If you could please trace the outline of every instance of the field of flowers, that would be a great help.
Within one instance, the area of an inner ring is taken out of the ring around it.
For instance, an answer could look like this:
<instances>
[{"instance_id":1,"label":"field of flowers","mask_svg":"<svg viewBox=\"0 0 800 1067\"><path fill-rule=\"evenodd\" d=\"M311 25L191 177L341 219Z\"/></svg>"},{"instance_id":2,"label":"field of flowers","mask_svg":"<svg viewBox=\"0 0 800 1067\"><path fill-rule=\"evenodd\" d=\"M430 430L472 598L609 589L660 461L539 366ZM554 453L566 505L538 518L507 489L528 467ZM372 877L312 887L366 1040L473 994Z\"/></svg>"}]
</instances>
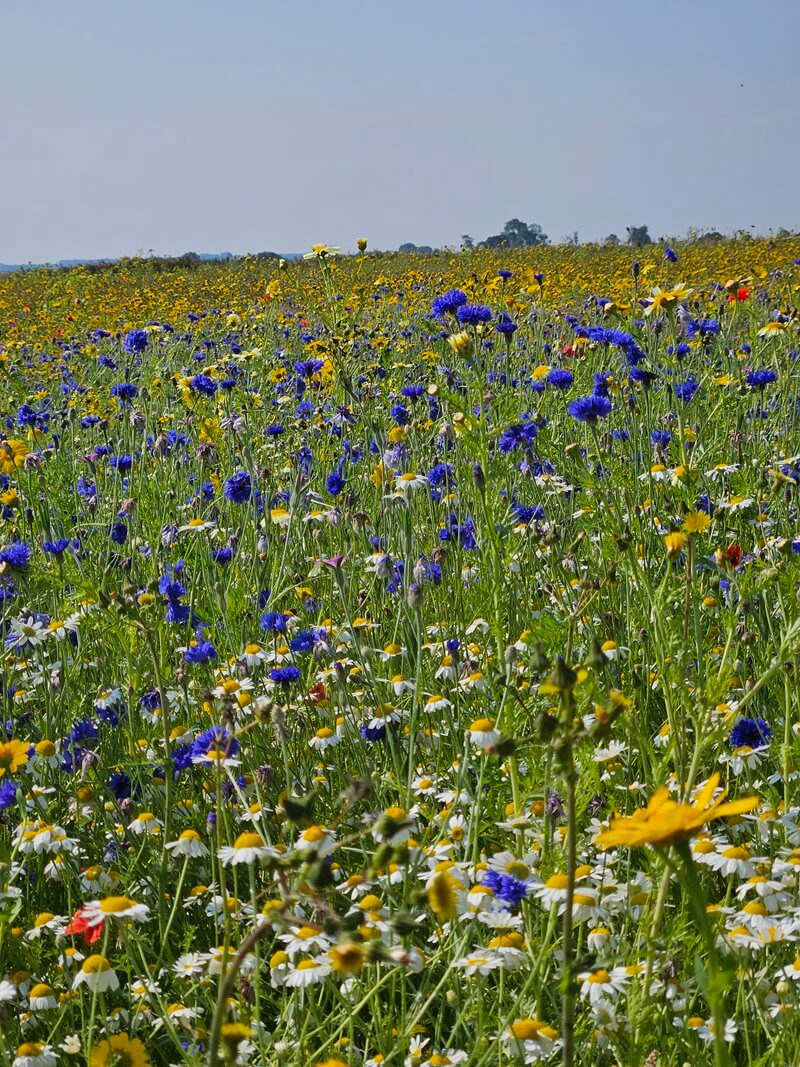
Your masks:
<instances>
[{"instance_id":1,"label":"field of flowers","mask_svg":"<svg viewBox=\"0 0 800 1067\"><path fill-rule=\"evenodd\" d=\"M435 1067L533 1063L655 1065L800 1063L800 523L799 239L627 248L552 248L419 256L339 255L323 246L290 265L246 260L177 272L130 260L110 270L30 271L0 276L0 592L4 707L0 732L0 1062L20 1067L213 1064Z\"/></svg>"}]
</instances>

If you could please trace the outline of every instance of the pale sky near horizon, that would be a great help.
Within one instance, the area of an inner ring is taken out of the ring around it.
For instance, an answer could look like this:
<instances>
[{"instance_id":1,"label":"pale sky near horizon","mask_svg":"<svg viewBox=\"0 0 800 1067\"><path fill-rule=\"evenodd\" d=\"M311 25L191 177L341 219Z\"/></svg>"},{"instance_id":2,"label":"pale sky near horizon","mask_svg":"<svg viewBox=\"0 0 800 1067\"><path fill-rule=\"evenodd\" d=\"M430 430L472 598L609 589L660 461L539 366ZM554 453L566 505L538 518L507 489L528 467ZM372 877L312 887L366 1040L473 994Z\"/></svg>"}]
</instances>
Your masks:
<instances>
[{"instance_id":1,"label":"pale sky near horizon","mask_svg":"<svg viewBox=\"0 0 800 1067\"><path fill-rule=\"evenodd\" d=\"M480 240L513 216L540 223L554 241L575 230L587 241L645 222L654 236L702 227L722 230L800 228L798 111L800 0L670 0L669 4L638 0L527 0L407 0L400 4L346 0L136 0L71 0L1 0L0 17L5 91L0 113L0 262L16 262L180 252L303 251L316 241L351 247L362 234L373 247L390 248L404 242L457 245L465 232Z\"/></svg>"}]
</instances>

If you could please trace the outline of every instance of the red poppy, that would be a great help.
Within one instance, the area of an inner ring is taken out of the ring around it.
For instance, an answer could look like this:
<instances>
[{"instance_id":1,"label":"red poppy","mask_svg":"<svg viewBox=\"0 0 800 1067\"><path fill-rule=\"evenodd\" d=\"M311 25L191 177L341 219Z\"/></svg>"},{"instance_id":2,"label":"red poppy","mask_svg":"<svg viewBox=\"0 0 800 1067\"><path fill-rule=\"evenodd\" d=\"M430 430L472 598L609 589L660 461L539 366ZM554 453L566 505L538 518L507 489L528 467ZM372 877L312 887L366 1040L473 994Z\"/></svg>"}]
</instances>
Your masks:
<instances>
[{"instance_id":1,"label":"red poppy","mask_svg":"<svg viewBox=\"0 0 800 1067\"><path fill-rule=\"evenodd\" d=\"M750 292L747 286L742 286L736 290L736 293L729 293L728 298L729 302L744 302L749 298Z\"/></svg>"},{"instance_id":2,"label":"red poppy","mask_svg":"<svg viewBox=\"0 0 800 1067\"><path fill-rule=\"evenodd\" d=\"M323 682L318 682L313 685L309 691L309 698L311 703L315 705L323 704L327 702L327 696L325 686Z\"/></svg>"},{"instance_id":3,"label":"red poppy","mask_svg":"<svg viewBox=\"0 0 800 1067\"><path fill-rule=\"evenodd\" d=\"M741 560L741 547L735 543L731 543L725 550L725 557L728 563L734 568L738 567Z\"/></svg>"},{"instance_id":4,"label":"red poppy","mask_svg":"<svg viewBox=\"0 0 800 1067\"><path fill-rule=\"evenodd\" d=\"M83 915L83 910L80 909L75 912L71 921L66 928L65 933L72 936L83 935L85 944L92 945L96 943L100 938L104 930L105 922L101 921L92 925Z\"/></svg>"}]
</instances>

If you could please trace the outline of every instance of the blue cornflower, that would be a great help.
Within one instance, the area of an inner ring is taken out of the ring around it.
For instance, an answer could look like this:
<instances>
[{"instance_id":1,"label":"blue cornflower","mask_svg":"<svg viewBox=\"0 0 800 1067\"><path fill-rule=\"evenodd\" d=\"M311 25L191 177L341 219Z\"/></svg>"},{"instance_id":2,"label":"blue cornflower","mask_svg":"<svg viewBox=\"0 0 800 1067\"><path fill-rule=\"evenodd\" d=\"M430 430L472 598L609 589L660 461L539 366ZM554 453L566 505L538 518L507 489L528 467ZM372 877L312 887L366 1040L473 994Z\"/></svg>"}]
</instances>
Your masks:
<instances>
[{"instance_id":1,"label":"blue cornflower","mask_svg":"<svg viewBox=\"0 0 800 1067\"><path fill-rule=\"evenodd\" d=\"M0 564L5 564L9 569L17 571L23 571L28 568L31 553L28 545L23 542L12 542L0 550Z\"/></svg>"},{"instance_id":2,"label":"blue cornflower","mask_svg":"<svg viewBox=\"0 0 800 1067\"><path fill-rule=\"evenodd\" d=\"M568 413L576 420L593 426L601 418L608 416L612 409L611 400L606 396L592 394L573 401L568 405Z\"/></svg>"},{"instance_id":3,"label":"blue cornflower","mask_svg":"<svg viewBox=\"0 0 800 1067\"><path fill-rule=\"evenodd\" d=\"M189 663L197 665L207 663L216 658L217 653L213 643L207 640L199 640L187 648L184 653L184 660Z\"/></svg>"},{"instance_id":4,"label":"blue cornflower","mask_svg":"<svg viewBox=\"0 0 800 1067\"><path fill-rule=\"evenodd\" d=\"M511 875L489 870L483 877L482 884L492 890L496 899L508 904L514 905L526 898L528 891L527 883L516 879Z\"/></svg>"},{"instance_id":5,"label":"blue cornflower","mask_svg":"<svg viewBox=\"0 0 800 1067\"><path fill-rule=\"evenodd\" d=\"M173 769L175 777L179 776L181 772L185 770L192 765L193 759L193 745L184 743L173 748L171 754Z\"/></svg>"},{"instance_id":6,"label":"blue cornflower","mask_svg":"<svg viewBox=\"0 0 800 1067\"><path fill-rule=\"evenodd\" d=\"M146 349L148 342L148 333L144 330L138 329L129 331L123 340L122 346L124 351L129 354L137 354L142 352Z\"/></svg>"},{"instance_id":7,"label":"blue cornflower","mask_svg":"<svg viewBox=\"0 0 800 1067\"><path fill-rule=\"evenodd\" d=\"M675 388L675 394L678 399L687 403L691 401L701 385L694 375L689 375L685 381L676 383Z\"/></svg>"},{"instance_id":8,"label":"blue cornflower","mask_svg":"<svg viewBox=\"0 0 800 1067\"><path fill-rule=\"evenodd\" d=\"M16 799L17 788L14 782L5 778L3 781L0 781L0 811L5 810L15 803Z\"/></svg>"},{"instance_id":9,"label":"blue cornflower","mask_svg":"<svg viewBox=\"0 0 800 1067\"><path fill-rule=\"evenodd\" d=\"M284 666L271 669L269 673L269 678L277 685L287 688L298 680L301 675L301 671L296 666Z\"/></svg>"},{"instance_id":10,"label":"blue cornflower","mask_svg":"<svg viewBox=\"0 0 800 1067\"><path fill-rule=\"evenodd\" d=\"M455 484L453 476L453 467L448 463L444 462L440 462L430 469L427 475L430 486L437 488L447 481L452 485Z\"/></svg>"},{"instance_id":11,"label":"blue cornflower","mask_svg":"<svg viewBox=\"0 0 800 1067\"><path fill-rule=\"evenodd\" d=\"M324 643L327 638L327 630L324 628L319 628L299 630L289 643L290 650L296 653L312 653L320 643Z\"/></svg>"},{"instance_id":12,"label":"blue cornflower","mask_svg":"<svg viewBox=\"0 0 800 1067\"><path fill-rule=\"evenodd\" d=\"M222 565L226 565L231 562L233 555L233 548L227 547L220 549L211 549L211 558L213 562Z\"/></svg>"},{"instance_id":13,"label":"blue cornflower","mask_svg":"<svg viewBox=\"0 0 800 1067\"><path fill-rule=\"evenodd\" d=\"M678 259L677 255L671 248L667 247L664 251L665 258L671 263L676 263Z\"/></svg>"},{"instance_id":14,"label":"blue cornflower","mask_svg":"<svg viewBox=\"0 0 800 1067\"><path fill-rule=\"evenodd\" d=\"M109 465L120 473L127 473L131 470L133 463L133 457L130 455L121 455L117 456L112 456L109 461Z\"/></svg>"},{"instance_id":15,"label":"blue cornflower","mask_svg":"<svg viewBox=\"0 0 800 1067\"><path fill-rule=\"evenodd\" d=\"M466 304L462 304L458 309L456 314L458 321L461 325L469 325L476 326L480 324L490 322L492 318L492 311L488 306L478 304L474 305Z\"/></svg>"},{"instance_id":16,"label":"blue cornflower","mask_svg":"<svg viewBox=\"0 0 800 1067\"><path fill-rule=\"evenodd\" d=\"M112 774L108 781L108 785L109 789L117 801L131 797L132 789L132 783L130 777L123 772L118 771Z\"/></svg>"},{"instance_id":17,"label":"blue cornflower","mask_svg":"<svg viewBox=\"0 0 800 1067\"><path fill-rule=\"evenodd\" d=\"M260 623L263 628L269 632L283 634L287 632L287 618L282 612L272 611L266 611L260 618Z\"/></svg>"},{"instance_id":18,"label":"blue cornflower","mask_svg":"<svg viewBox=\"0 0 800 1067\"><path fill-rule=\"evenodd\" d=\"M410 415L408 410L404 405L399 404L394 406L390 410L390 414L398 426L406 426L410 421Z\"/></svg>"},{"instance_id":19,"label":"blue cornflower","mask_svg":"<svg viewBox=\"0 0 800 1067\"><path fill-rule=\"evenodd\" d=\"M665 447L670 443L672 436L668 430L654 430L651 434L650 438L652 446Z\"/></svg>"},{"instance_id":20,"label":"blue cornflower","mask_svg":"<svg viewBox=\"0 0 800 1067\"><path fill-rule=\"evenodd\" d=\"M330 473L327 478L325 483L327 492L334 497L340 494L344 488L345 482L341 472L337 469Z\"/></svg>"},{"instance_id":21,"label":"blue cornflower","mask_svg":"<svg viewBox=\"0 0 800 1067\"><path fill-rule=\"evenodd\" d=\"M680 362L689 354L691 350L689 345L685 343L680 343L676 346L670 345L667 346L667 354L676 358Z\"/></svg>"},{"instance_id":22,"label":"blue cornflower","mask_svg":"<svg viewBox=\"0 0 800 1067\"><path fill-rule=\"evenodd\" d=\"M533 444L538 432L538 428L535 423L530 421L525 423L512 424L503 430L498 442L498 448L501 453L509 453L518 447L527 448Z\"/></svg>"},{"instance_id":23,"label":"blue cornflower","mask_svg":"<svg viewBox=\"0 0 800 1067\"><path fill-rule=\"evenodd\" d=\"M75 720L68 735L68 741L73 744L79 742L96 741L99 737L99 731L95 723L89 718L79 720Z\"/></svg>"},{"instance_id":24,"label":"blue cornflower","mask_svg":"<svg viewBox=\"0 0 800 1067\"><path fill-rule=\"evenodd\" d=\"M647 387L657 378L657 374L644 368L636 366L632 366L629 372L629 377L630 381L640 383Z\"/></svg>"},{"instance_id":25,"label":"blue cornflower","mask_svg":"<svg viewBox=\"0 0 800 1067\"><path fill-rule=\"evenodd\" d=\"M594 383L593 390L594 395L603 397L607 397L609 392L609 385L612 375L606 371L594 372L593 379Z\"/></svg>"},{"instance_id":26,"label":"blue cornflower","mask_svg":"<svg viewBox=\"0 0 800 1067\"><path fill-rule=\"evenodd\" d=\"M207 397L213 396L216 392L218 387L216 382L209 376L203 373L199 373L190 378L189 385L192 390Z\"/></svg>"},{"instance_id":27,"label":"blue cornflower","mask_svg":"<svg viewBox=\"0 0 800 1067\"><path fill-rule=\"evenodd\" d=\"M732 748L736 749L744 747L757 748L767 745L770 741L772 734L771 728L763 718L756 717L752 718L742 718L735 724L729 736L728 741Z\"/></svg>"},{"instance_id":28,"label":"blue cornflower","mask_svg":"<svg viewBox=\"0 0 800 1067\"><path fill-rule=\"evenodd\" d=\"M214 726L202 732L191 744L192 756L196 758L203 757L213 750L219 750L227 757L235 756L240 747L239 742L231 732L224 726Z\"/></svg>"},{"instance_id":29,"label":"blue cornflower","mask_svg":"<svg viewBox=\"0 0 800 1067\"><path fill-rule=\"evenodd\" d=\"M553 387L560 390L567 390L573 385L574 379L572 372L567 369L561 368L552 368L547 375L547 382Z\"/></svg>"},{"instance_id":30,"label":"blue cornflower","mask_svg":"<svg viewBox=\"0 0 800 1067\"><path fill-rule=\"evenodd\" d=\"M160 694L158 690L154 689L143 694L139 699L139 707L146 711L152 712L160 708Z\"/></svg>"},{"instance_id":31,"label":"blue cornflower","mask_svg":"<svg viewBox=\"0 0 800 1067\"><path fill-rule=\"evenodd\" d=\"M360 735L362 739L370 743L376 743L382 741L386 735L386 729L384 725L380 725L375 727L371 727L367 724L360 726Z\"/></svg>"},{"instance_id":32,"label":"blue cornflower","mask_svg":"<svg viewBox=\"0 0 800 1067\"><path fill-rule=\"evenodd\" d=\"M747 385L754 389L763 389L777 380L777 373L771 369L754 369L749 372L746 377Z\"/></svg>"},{"instance_id":33,"label":"blue cornflower","mask_svg":"<svg viewBox=\"0 0 800 1067\"><path fill-rule=\"evenodd\" d=\"M511 506L511 510L518 522L526 525L532 522L540 521L545 518L545 509L540 505L527 506L515 501Z\"/></svg>"},{"instance_id":34,"label":"blue cornflower","mask_svg":"<svg viewBox=\"0 0 800 1067\"><path fill-rule=\"evenodd\" d=\"M475 550L478 546L475 534L475 527L472 518L468 516L459 524L457 514L451 513L444 528L439 531L439 540L443 542L453 541L466 550Z\"/></svg>"},{"instance_id":35,"label":"blue cornflower","mask_svg":"<svg viewBox=\"0 0 800 1067\"><path fill-rule=\"evenodd\" d=\"M413 384L411 385L403 386L400 391L401 395L410 399L416 399L422 396L424 392L423 386L418 384Z\"/></svg>"},{"instance_id":36,"label":"blue cornflower","mask_svg":"<svg viewBox=\"0 0 800 1067\"><path fill-rule=\"evenodd\" d=\"M467 297L465 293L458 289L452 289L445 293L434 299L432 306L432 312L433 316L440 318L448 314L456 314L459 308L467 304Z\"/></svg>"},{"instance_id":37,"label":"blue cornflower","mask_svg":"<svg viewBox=\"0 0 800 1067\"><path fill-rule=\"evenodd\" d=\"M173 599L167 600L167 609L165 613L165 621L176 624L183 624L189 620L191 613L189 605L182 604L179 600Z\"/></svg>"},{"instance_id":38,"label":"blue cornflower","mask_svg":"<svg viewBox=\"0 0 800 1067\"><path fill-rule=\"evenodd\" d=\"M518 325L506 313L502 313L499 317L496 327L496 331L508 339L517 331Z\"/></svg>"},{"instance_id":39,"label":"blue cornflower","mask_svg":"<svg viewBox=\"0 0 800 1067\"><path fill-rule=\"evenodd\" d=\"M224 484L223 494L226 499L235 504L243 504L250 500L252 493L252 480L250 474L245 471L238 471L229 477Z\"/></svg>"},{"instance_id":40,"label":"blue cornflower","mask_svg":"<svg viewBox=\"0 0 800 1067\"><path fill-rule=\"evenodd\" d=\"M689 339L699 335L703 339L715 336L719 331L720 326L718 321L713 319L706 319L702 320L689 320L686 327L686 334Z\"/></svg>"},{"instance_id":41,"label":"blue cornflower","mask_svg":"<svg viewBox=\"0 0 800 1067\"><path fill-rule=\"evenodd\" d=\"M121 382L113 384L109 391L111 397L115 397L124 402L129 402L137 397L138 393L138 388L135 384L128 382Z\"/></svg>"},{"instance_id":42,"label":"blue cornflower","mask_svg":"<svg viewBox=\"0 0 800 1067\"><path fill-rule=\"evenodd\" d=\"M294 369L297 374L305 378L311 378L316 373L320 371L324 365L324 361L319 359L311 359L313 360L299 361L294 362Z\"/></svg>"},{"instance_id":43,"label":"blue cornflower","mask_svg":"<svg viewBox=\"0 0 800 1067\"><path fill-rule=\"evenodd\" d=\"M159 583L159 593L169 599L178 599L186 595L186 588L182 582L168 574L160 576Z\"/></svg>"},{"instance_id":44,"label":"blue cornflower","mask_svg":"<svg viewBox=\"0 0 800 1067\"><path fill-rule=\"evenodd\" d=\"M68 538L61 538L54 541L45 541L42 546L44 552L55 556L60 559L71 543Z\"/></svg>"},{"instance_id":45,"label":"blue cornflower","mask_svg":"<svg viewBox=\"0 0 800 1067\"><path fill-rule=\"evenodd\" d=\"M18 408L16 419L16 424L21 427L36 427L38 419L38 412L34 409L29 404L25 403Z\"/></svg>"}]
</instances>

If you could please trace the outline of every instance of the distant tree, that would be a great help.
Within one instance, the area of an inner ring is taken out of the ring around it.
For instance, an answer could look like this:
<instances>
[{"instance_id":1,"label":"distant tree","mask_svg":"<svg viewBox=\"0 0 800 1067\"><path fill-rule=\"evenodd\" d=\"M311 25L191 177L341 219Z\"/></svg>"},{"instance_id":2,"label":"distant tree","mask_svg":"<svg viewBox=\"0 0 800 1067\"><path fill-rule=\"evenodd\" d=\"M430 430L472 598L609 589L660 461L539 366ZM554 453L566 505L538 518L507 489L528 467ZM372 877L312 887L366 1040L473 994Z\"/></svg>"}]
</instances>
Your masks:
<instances>
[{"instance_id":1,"label":"distant tree","mask_svg":"<svg viewBox=\"0 0 800 1067\"><path fill-rule=\"evenodd\" d=\"M653 244L652 239L649 234L647 225L641 226L630 226L626 227L628 236L627 239L628 244L638 248L646 245Z\"/></svg>"},{"instance_id":2,"label":"distant tree","mask_svg":"<svg viewBox=\"0 0 800 1067\"><path fill-rule=\"evenodd\" d=\"M474 242L472 237L468 234L464 234L461 238L461 248L464 250L469 250L474 248Z\"/></svg>"},{"instance_id":3,"label":"distant tree","mask_svg":"<svg viewBox=\"0 0 800 1067\"><path fill-rule=\"evenodd\" d=\"M621 243L619 237L614 233L610 233L605 239L604 244L611 246L617 246Z\"/></svg>"},{"instance_id":4,"label":"distant tree","mask_svg":"<svg viewBox=\"0 0 800 1067\"><path fill-rule=\"evenodd\" d=\"M512 218L505 224L501 233L487 237L479 246L485 248L510 247L531 247L549 244L549 238L538 223L527 224L516 218Z\"/></svg>"},{"instance_id":5,"label":"distant tree","mask_svg":"<svg viewBox=\"0 0 800 1067\"><path fill-rule=\"evenodd\" d=\"M417 246L413 243L407 242L400 245L398 250L402 253L405 253L417 251Z\"/></svg>"}]
</instances>

